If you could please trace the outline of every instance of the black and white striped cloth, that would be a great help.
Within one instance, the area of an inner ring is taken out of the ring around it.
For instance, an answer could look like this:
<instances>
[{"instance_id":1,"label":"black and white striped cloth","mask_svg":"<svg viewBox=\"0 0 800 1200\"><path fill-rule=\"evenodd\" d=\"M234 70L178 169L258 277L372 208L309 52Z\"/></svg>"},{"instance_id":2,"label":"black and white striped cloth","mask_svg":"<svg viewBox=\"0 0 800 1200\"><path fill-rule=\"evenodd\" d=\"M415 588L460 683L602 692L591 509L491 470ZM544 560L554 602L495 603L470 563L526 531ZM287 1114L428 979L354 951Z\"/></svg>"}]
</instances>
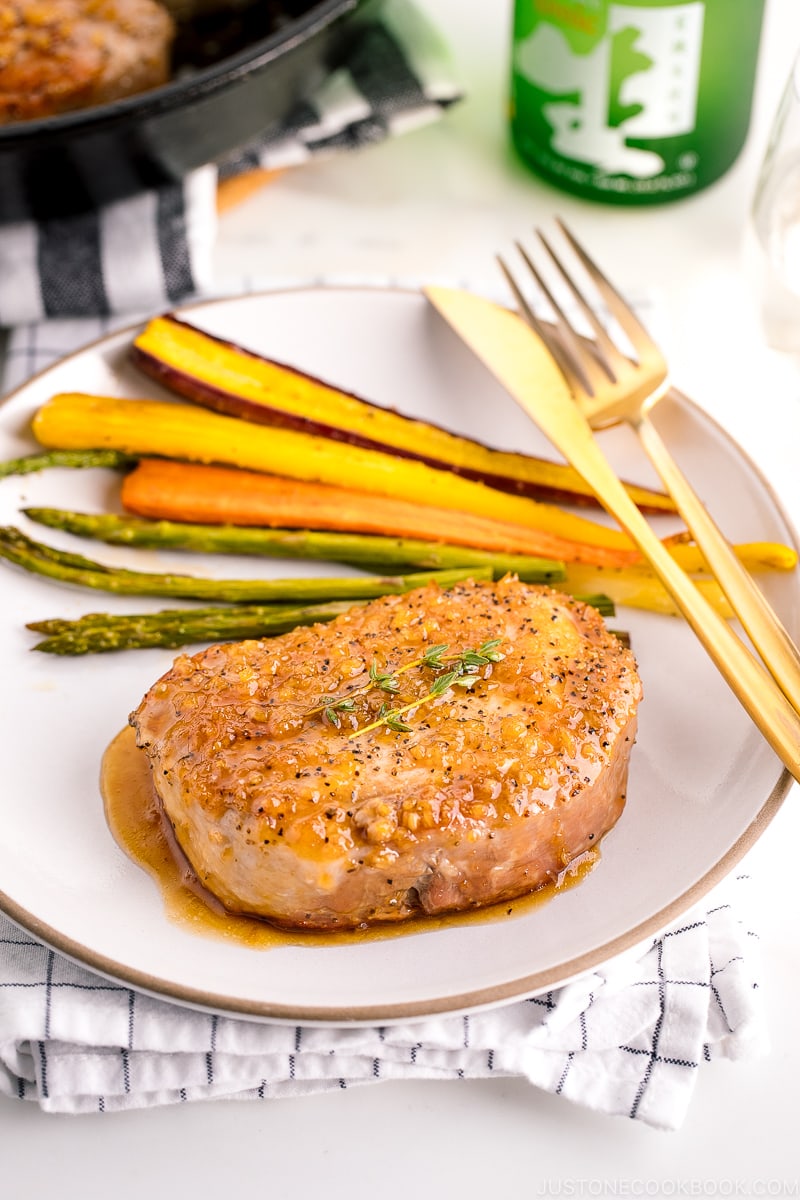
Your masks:
<instances>
[{"instance_id":1,"label":"black and white striped cloth","mask_svg":"<svg viewBox=\"0 0 800 1200\"><path fill-rule=\"evenodd\" d=\"M274 169L301 164L315 156L360 147L429 123L462 96L449 65L446 46L425 17L406 0L387 0L378 20L361 31L344 66L332 73L309 99L296 106L281 123L266 129L259 141L220 164L201 168L179 183L141 194L78 217L44 222L0 225L0 328L62 317L80 317L166 308L191 295L204 293L212 286L211 261L216 232L216 188L218 179L256 168Z\"/></svg>"},{"instance_id":2,"label":"black and white striped cloth","mask_svg":"<svg viewBox=\"0 0 800 1200\"><path fill-rule=\"evenodd\" d=\"M102 1112L220 1098L263 1101L397 1079L478 1079L517 1077L593 1110L635 1119L656 1128L675 1129L684 1121L702 1065L716 1058L737 1059L763 1051L762 1013L758 998L755 936L737 914L746 902L747 875L731 879L635 957L589 975L560 989L493 1010L380 1027L331 1028L258 1022L190 1010L139 993L96 976L52 952L0 916L0 1091L53 1112Z\"/></svg>"}]
</instances>

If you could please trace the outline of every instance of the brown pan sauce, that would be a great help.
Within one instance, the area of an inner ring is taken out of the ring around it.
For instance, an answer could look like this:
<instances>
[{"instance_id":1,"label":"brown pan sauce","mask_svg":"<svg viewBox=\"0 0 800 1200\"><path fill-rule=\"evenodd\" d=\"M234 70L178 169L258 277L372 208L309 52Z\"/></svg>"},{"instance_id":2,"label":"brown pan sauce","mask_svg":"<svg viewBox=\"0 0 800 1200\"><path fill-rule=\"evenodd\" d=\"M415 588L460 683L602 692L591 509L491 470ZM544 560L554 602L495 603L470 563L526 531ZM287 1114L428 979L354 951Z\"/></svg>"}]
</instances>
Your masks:
<instances>
[{"instance_id":1,"label":"brown pan sauce","mask_svg":"<svg viewBox=\"0 0 800 1200\"><path fill-rule=\"evenodd\" d=\"M333 945L402 936L460 925L491 922L523 915L584 878L599 859L599 848L586 853L566 870L558 881L527 896L486 907L434 917L426 916L395 923L376 924L362 930L326 932L284 930L259 918L230 914L197 880L176 842L152 786L148 758L136 745L134 729L127 727L116 736L104 754L101 771L101 788L108 825L117 843L131 859L152 876L160 888L168 918L197 934L231 940L258 950L287 945Z\"/></svg>"}]
</instances>

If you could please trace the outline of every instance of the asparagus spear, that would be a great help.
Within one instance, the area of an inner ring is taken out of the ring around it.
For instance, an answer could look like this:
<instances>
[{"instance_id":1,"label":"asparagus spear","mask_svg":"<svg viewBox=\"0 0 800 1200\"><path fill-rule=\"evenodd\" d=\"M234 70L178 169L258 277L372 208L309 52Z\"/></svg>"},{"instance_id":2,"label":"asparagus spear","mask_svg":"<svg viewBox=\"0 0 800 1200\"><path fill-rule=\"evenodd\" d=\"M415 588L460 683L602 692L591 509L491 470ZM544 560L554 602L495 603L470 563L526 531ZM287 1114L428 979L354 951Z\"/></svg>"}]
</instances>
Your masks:
<instances>
[{"instance_id":1,"label":"asparagus spear","mask_svg":"<svg viewBox=\"0 0 800 1200\"><path fill-rule=\"evenodd\" d=\"M193 643L270 636L289 631L297 626L329 621L354 606L350 601L304 606L279 605L175 610L139 615L91 614L73 621L56 619L30 623L26 628L48 635L33 648L56 655L69 656L142 648L174 648Z\"/></svg>"},{"instance_id":2,"label":"asparagus spear","mask_svg":"<svg viewBox=\"0 0 800 1200\"><path fill-rule=\"evenodd\" d=\"M91 613L76 619L53 618L28 623L27 628L47 636L33 649L60 655L72 655L128 649L160 647L172 648L195 642L208 642L233 638L258 638L283 633L299 625L329 620L354 606L349 601L334 602L304 607L282 605L217 607L171 610L148 614L123 614ZM605 596L583 597L607 616L615 615L613 603Z\"/></svg>"},{"instance_id":3,"label":"asparagus spear","mask_svg":"<svg viewBox=\"0 0 800 1200\"><path fill-rule=\"evenodd\" d=\"M25 628L52 636L114 627L119 629L154 628L163 629L192 625L197 628L205 628L213 633L217 630L227 632L238 620L250 628L263 617L277 620L284 611L294 613L298 611L298 605L258 605L215 606L162 610L156 613L132 614L89 613L77 618L48 618L28 623ZM575 597L594 607L605 617L614 616L616 611L613 601L604 594ZM313 608L329 610L335 615L351 607L357 607L360 602L334 601Z\"/></svg>"},{"instance_id":4,"label":"asparagus spear","mask_svg":"<svg viewBox=\"0 0 800 1200\"><path fill-rule=\"evenodd\" d=\"M0 527L0 557L34 573L64 582L119 594L164 596L238 603L267 602L285 602L300 603L341 599L364 599L391 593L401 593L431 582L439 582L444 588L469 577L491 579L491 569L484 567L469 567L399 576L359 577L339 579L317 578L250 580L210 580L184 575L147 573L111 567L34 541L14 527Z\"/></svg>"},{"instance_id":5,"label":"asparagus spear","mask_svg":"<svg viewBox=\"0 0 800 1200\"><path fill-rule=\"evenodd\" d=\"M0 462L0 478L37 472L45 469L57 467L79 469L97 467L120 468L132 465L138 461L138 457L120 451L103 449L91 449L87 450L54 450L25 456Z\"/></svg>"},{"instance_id":6,"label":"asparagus spear","mask_svg":"<svg viewBox=\"0 0 800 1200\"><path fill-rule=\"evenodd\" d=\"M439 570L468 566L490 566L496 579L512 572L525 582L554 583L564 579L564 563L532 556L497 553L417 539L320 531L237 526L193 524L109 514L90 514L52 508L30 507L22 511L36 523L111 544L161 549L175 549L206 553L226 553L335 561L369 569L401 571L414 570Z\"/></svg>"}]
</instances>

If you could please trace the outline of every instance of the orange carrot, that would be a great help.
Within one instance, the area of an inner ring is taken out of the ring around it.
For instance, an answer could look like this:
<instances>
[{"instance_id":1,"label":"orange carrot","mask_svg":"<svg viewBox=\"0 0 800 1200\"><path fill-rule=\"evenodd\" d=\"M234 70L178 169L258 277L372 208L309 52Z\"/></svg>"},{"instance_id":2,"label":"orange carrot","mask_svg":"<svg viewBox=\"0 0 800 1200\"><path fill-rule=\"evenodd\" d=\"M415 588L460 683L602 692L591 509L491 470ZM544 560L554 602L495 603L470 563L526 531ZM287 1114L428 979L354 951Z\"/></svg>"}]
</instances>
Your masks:
<instances>
[{"instance_id":1,"label":"orange carrot","mask_svg":"<svg viewBox=\"0 0 800 1200\"><path fill-rule=\"evenodd\" d=\"M122 483L122 499L125 509L142 516L194 523L243 525L342 531L410 537L500 552L524 554L593 565L623 566L641 559L637 551L573 542L550 533L474 515L365 493L340 487L269 475L235 468L195 464L165 459L143 459Z\"/></svg>"}]
</instances>

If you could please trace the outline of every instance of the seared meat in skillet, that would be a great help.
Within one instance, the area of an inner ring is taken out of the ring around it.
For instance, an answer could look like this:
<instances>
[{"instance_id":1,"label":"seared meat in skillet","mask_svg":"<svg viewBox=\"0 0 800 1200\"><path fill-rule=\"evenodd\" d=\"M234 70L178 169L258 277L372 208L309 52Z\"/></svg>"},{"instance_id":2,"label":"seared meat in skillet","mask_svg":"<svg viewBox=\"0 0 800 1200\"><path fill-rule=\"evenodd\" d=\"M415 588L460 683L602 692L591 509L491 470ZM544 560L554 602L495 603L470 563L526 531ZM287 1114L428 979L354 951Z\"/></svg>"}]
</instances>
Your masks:
<instances>
[{"instance_id":1,"label":"seared meat in skillet","mask_svg":"<svg viewBox=\"0 0 800 1200\"><path fill-rule=\"evenodd\" d=\"M0 124L47 117L133 95L164 83L168 79L174 27L171 17L156 0L5 0L0 7Z\"/></svg>"}]
</instances>

